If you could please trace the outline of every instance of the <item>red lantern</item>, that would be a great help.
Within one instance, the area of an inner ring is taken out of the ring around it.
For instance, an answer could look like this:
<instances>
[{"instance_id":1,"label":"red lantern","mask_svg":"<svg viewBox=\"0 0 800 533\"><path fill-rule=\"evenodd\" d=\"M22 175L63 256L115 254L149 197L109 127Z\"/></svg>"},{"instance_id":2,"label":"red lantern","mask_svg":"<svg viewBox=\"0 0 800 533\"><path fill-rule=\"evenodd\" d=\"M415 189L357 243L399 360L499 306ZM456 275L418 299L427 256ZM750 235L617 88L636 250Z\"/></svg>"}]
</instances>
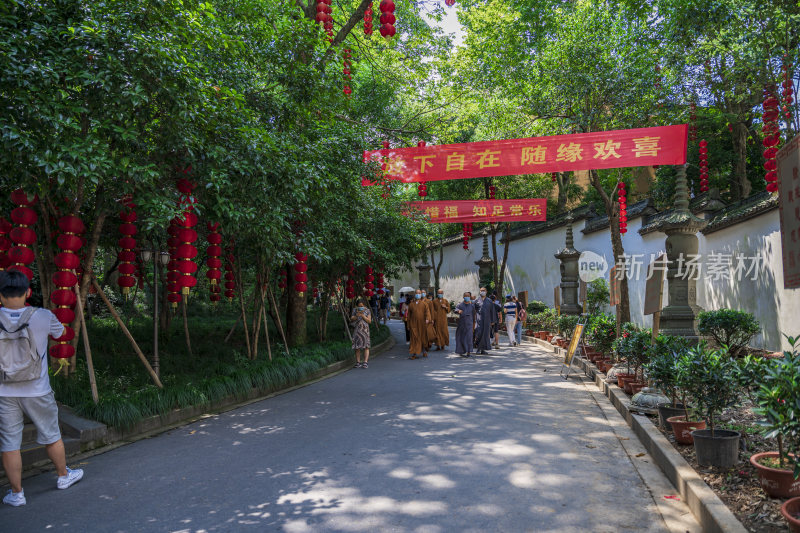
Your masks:
<instances>
[{"instance_id":1,"label":"red lantern","mask_svg":"<svg viewBox=\"0 0 800 533\"><path fill-rule=\"evenodd\" d=\"M495 199L496 197L496 188L494 185L490 185L488 189L489 189L489 199Z\"/></svg>"},{"instance_id":2,"label":"red lantern","mask_svg":"<svg viewBox=\"0 0 800 533\"><path fill-rule=\"evenodd\" d=\"M373 31L373 26L372 22L373 18L373 4L369 3L364 13L364 34L368 36L372 35Z\"/></svg>"},{"instance_id":3,"label":"red lantern","mask_svg":"<svg viewBox=\"0 0 800 533\"><path fill-rule=\"evenodd\" d=\"M779 144L780 140L779 126L777 121L779 117L778 107L779 103L777 99L773 96L774 87L770 87L765 90L765 98L762 105L763 109L762 119L763 121L762 132L766 135L762 143L765 148L763 155L765 159L764 168L767 171L765 175L766 186L767 192L778 192L776 167L777 169L777 163L775 157L777 151L775 147Z\"/></svg>"},{"instance_id":4,"label":"red lantern","mask_svg":"<svg viewBox=\"0 0 800 533\"><path fill-rule=\"evenodd\" d=\"M619 228L620 234L625 234L627 231L627 206L626 187L624 182L619 182L617 187L618 191L619 215Z\"/></svg>"},{"instance_id":5,"label":"red lantern","mask_svg":"<svg viewBox=\"0 0 800 533\"><path fill-rule=\"evenodd\" d=\"M180 178L177 182L177 188L181 194L179 204L184 210L181 216L176 218L174 236L176 240L174 250L176 259L175 270L181 274L177 277L173 276L184 298L187 299L191 288L196 286L197 281L193 274L197 271L197 264L192 261L198 254L197 249L194 244L197 240L197 232L192 228L198 223L198 217L193 211L196 199L191 192L196 188L196 184L185 178Z\"/></svg>"},{"instance_id":6,"label":"red lantern","mask_svg":"<svg viewBox=\"0 0 800 533\"><path fill-rule=\"evenodd\" d=\"M381 14L380 19L381 23L380 32L381 36L388 40L394 36L396 32L395 25L396 19L394 15L395 5L392 0L382 0L379 7Z\"/></svg>"},{"instance_id":7,"label":"red lantern","mask_svg":"<svg viewBox=\"0 0 800 533\"><path fill-rule=\"evenodd\" d=\"M445 0L445 2L446 6L451 7L455 4L455 0Z\"/></svg>"},{"instance_id":8,"label":"red lantern","mask_svg":"<svg viewBox=\"0 0 800 533\"><path fill-rule=\"evenodd\" d=\"M221 276L221 272L220 268L222 264L220 257L222 254L222 250L221 246L222 238L219 232L220 224L208 222L207 225L208 233L207 238L208 246L206 252L207 257L206 264L208 268L206 275L211 286L210 300L214 303L220 300L219 292L213 289L218 286Z\"/></svg>"},{"instance_id":9,"label":"red lantern","mask_svg":"<svg viewBox=\"0 0 800 533\"><path fill-rule=\"evenodd\" d=\"M345 95L349 96L353 92L349 84L352 78L351 69L350 71L351 63L351 51L348 47L343 50L343 70L344 84L343 91Z\"/></svg>"},{"instance_id":10,"label":"red lantern","mask_svg":"<svg viewBox=\"0 0 800 533\"><path fill-rule=\"evenodd\" d=\"M4 218L0 216L0 270L4 270L9 266L10 262L6 253L11 249L12 242L6 237L12 229L12 225Z\"/></svg>"},{"instance_id":11,"label":"red lantern","mask_svg":"<svg viewBox=\"0 0 800 533\"><path fill-rule=\"evenodd\" d=\"M118 270L120 274L118 278L117 283L121 289L124 298L128 300L131 287L135 286L136 282L134 275L136 268L134 264L135 258L136 241L134 237L137 233L137 226L134 224L137 219L136 207L129 195L123 198L122 203L124 207L120 214L120 218L122 222L119 227L119 231L122 236L118 242L121 249L118 253L118 259L119 265Z\"/></svg>"},{"instance_id":12,"label":"red lantern","mask_svg":"<svg viewBox=\"0 0 800 533\"><path fill-rule=\"evenodd\" d=\"M296 262L294 265L295 275L294 273L295 288L296 292L302 297L307 289L306 281L308 281L308 277L306 273L308 269L308 265L306 263L308 259L308 255L298 251L295 255Z\"/></svg>"},{"instance_id":13,"label":"red lantern","mask_svg":"<svg viewBox=\"0 0 800 533\"><path fill-rule=\"evenodd\" d=\"M81 263L77 254L84 242L79 236L86 230L83 222L73 214L59 218L58 226L61 233L57 239L57 245L62 251L55 257L55 262L59 270L54 273L52 280L57 289L52 292L50 296L51 301L56 307L53 312L66 329L63 334L49 350L51 356L58 359L67 359L75 355L75 348L69 342L76 336L70 325L75 318L75 314L72 308L76 303L77 299L74 289L78 282L78 276L72 271Z\"/></svg>"},{"instance_id":14,"label":"red lantern","mask_svg":"<svg viewBox=\"0 0 800 533\"><path fill-rule=\"evenodd\" d=\"M700 176L699 174L700 182L700 192L704 193L709 190L708 171L708 155L707 140L701 140L699 144L699 156Z\"/></svg>"},{"instance_id":15,"label":"red lantern","mask_svg":"<svg viewBox=\"0 0 800 533\"><path fill-rule=\"evenodd\" d=\"M36 240L35 232L30 226L34 225L38 219L37 213L30 207L38 200L37 196L30 197L21 188L11 192L11 200L17 206L11 213L12 222L17 225L8 232L11 241L15 246L9 248L3 237L7 258L8 268L12 268L23 272L31 281L33 277L33 272L27 265L34 261L34 252L30 247Z\"/></svg>"}]
</instances>

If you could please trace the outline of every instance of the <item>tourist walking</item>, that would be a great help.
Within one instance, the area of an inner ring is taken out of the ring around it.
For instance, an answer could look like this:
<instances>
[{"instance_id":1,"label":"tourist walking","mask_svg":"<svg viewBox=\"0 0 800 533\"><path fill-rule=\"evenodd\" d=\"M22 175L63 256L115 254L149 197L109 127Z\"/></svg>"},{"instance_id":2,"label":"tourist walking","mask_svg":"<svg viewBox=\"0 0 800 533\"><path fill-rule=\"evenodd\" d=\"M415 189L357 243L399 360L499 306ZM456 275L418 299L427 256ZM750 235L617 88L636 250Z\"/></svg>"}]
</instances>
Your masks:
<instances>
[{"instance_id":1,"label":"tourist walking","mask_svg":"<svg viewBox=\"0 0 800 533\"><path fill-rule=\"evenodd\" d=\"M371 313L364 300L360 298L351 314L350 320L354 325L352 346L355 352L356 362L353 368L368 368L369 352L371 345L369 326L372 321Z\"/></svg>"},{"instance_id":2,"label":"tourist walking","mask_svg":"<svg viewBox=\"0 0 800 533\"><path fill-rule=\"evenodd\" d=\"M422 297L422 293L419 289L415 292L414 299L408 306L407 314L405 318L409 331L410 329L409 359L417 359L418 354L427 357L427 328L431 321L430 309L428 304Z\"/></svg>"},{"instance_id":3,"label":"tourist walking","mask_svg":"<svg viewBox=\"0 0 800 533\"><path fill-rule=\"evenodd\" d=\"M455 352L463 357L469 357L473 348L473 337L476 325L476 309L471 300L471 293L466 291L463 295L463 301L456 306L455 311L459 316L456 331Z\"/></svg>"},{"instance_id":4,"label":"tourist walking","mask_svg":"<svg viewBox=\"0 0 800 533\"><path fill-rule=\"evenodd\" d=\"M378 317L379 321L383 319L384 326L388 319L390 304L390 299L387 292L385 290L381 296L379 300L379 313Z\"/></svg>"},{"instance_id":5,"label":"tourist walking","mask_svg":"<svg viewBox=\"0 0 800 533\"><path fill-rule=\"evenodd\" d=\"M49 380L47 355L48 337L58 338L64 333L64 327L50 310L33 307L25 307L25 303L31 292L27 275L15 270L0 271L0 333L0 373L5 377L0 383L0 450L2 454L2 463L11 488L3 499L3 503L13 506L26 505L26 498L21 484L22 468L21 448L25 415L31 420L37 429L37 443L45 447L48 456L55 466L58 477L57 488L66 489L83 478L83 469L71 470L66 465L65 449L59 429L58 409Z\"/></svg>"},{"instance_id":6,"label":"tourist walking","mask_svg":"<svg viewBox=\"0 0 800 533\"><path fill-rule=\"evenodd\" d=\"M447 316L450 310L450 302L444 298L443 289L437 290L437 297L433 304L434 313L432 317L435 335L435 342L438 351L449 345L449 334Z\"/></svg>"},{"instance_id":7,"label":"tourist walking","mask_svg":"<svg viewBox=\"0 0 800 533\"><path fill-rule=\"evenodd\" d=\"M400 318L403 322L405 330L406 340L406 344L410 344L410 331L408 323L406 319L409 307L413 299L412 295L408 294L404 297L401 293L401 298L399 306L399 310Z\"/></svg>"},{"instance_id":8,"label":"tourist walking","mask_svg":"<svg viewBox=\"0 0 800 533\"><path fill-rule=\"evenodd\" d=\"M517 320L517 304L512 299L512 295L506 295L506 302L504 305L505 321L508 338L509 346L516 346L515 328Z\"/></svg>"},{"instance_id":9,"label":"tourist walking","mask_svg":"<svg viewBox=\"0 0 800 533\"><path fill-rule=\"evenodd\" d=\"M478 354L486 354L486 350L492 349L492 327L497 321L497 313L494 304L487 295L486 288L480 288L480 296L475 303L475 307L477 322L475 333L475 347Z\"/></svg>"},{"instance_id":10,"label":"tourist walking","mask_svg":"<svg viewBox=\"0 0 800 533\"><path fill-rule=\"evenodd\" d=\"M521 345L523 326L527 319L527 311L515 294L512 299L517 305L517 320L515 328L516 339L517 345Z\"/></svg>"},{"instance_id":11,"label":"tourist walking","mask_svg":"<svg viewBox=\"0 0 800 533\"><path fill-rule=\"evenodd\" d=\"M379 316L379 299L377 293L373 292L369 300L369 306L372 311L372 316L377 317Z\"/></svg>"},{"instance_id":12,"label":"tourist walking","mask_svg":"<svg viewBox=\"0 0 800 533\"><path fill-rule=\"evenodd\" d=\"M499 331L500 327L504 322L504 318L503 307L500 302L495 293L493 293L490 298L494 306L496 315L494 324L492 326L492 336L494 340L493 343L494 348L499 348Z\"/></svg>"}]
</instances>

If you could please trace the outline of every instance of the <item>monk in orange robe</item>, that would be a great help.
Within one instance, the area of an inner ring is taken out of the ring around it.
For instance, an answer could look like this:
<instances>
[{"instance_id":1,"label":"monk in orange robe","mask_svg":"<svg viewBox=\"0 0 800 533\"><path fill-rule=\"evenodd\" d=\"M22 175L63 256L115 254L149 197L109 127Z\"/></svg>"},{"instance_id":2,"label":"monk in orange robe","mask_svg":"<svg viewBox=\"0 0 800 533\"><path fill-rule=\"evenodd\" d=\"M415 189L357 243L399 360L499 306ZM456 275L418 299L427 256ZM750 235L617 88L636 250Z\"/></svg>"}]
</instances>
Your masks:
<instances>
[{"instance_id":1,"label":"monk in orange robe","mask_svg":"<svg viewBox=\"0 0 800 533\"><path fill-rule=\"evenodd\" d=\"M432 323L429 304L422 297L421 291L417 290L415 294L415 298L409 305L405 320L408 326L410 332L409 359L416 359L419 354L426 358L428 349L427 340L427 326Z\"/></svg>"}]
</instances>

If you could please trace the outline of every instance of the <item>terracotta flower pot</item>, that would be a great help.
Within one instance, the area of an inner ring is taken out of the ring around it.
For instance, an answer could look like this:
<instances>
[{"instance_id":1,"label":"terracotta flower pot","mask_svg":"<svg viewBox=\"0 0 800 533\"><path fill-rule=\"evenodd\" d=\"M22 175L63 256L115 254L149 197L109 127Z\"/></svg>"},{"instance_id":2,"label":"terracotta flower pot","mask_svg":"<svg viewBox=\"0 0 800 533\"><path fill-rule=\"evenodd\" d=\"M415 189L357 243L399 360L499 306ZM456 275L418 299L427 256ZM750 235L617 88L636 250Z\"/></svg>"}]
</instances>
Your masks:
<instances>
[{"instance_id":1,"label":"terracotta flower pot","mask_svg":"<svg viewBox=\"0 0 800 533\"><path fill-rule=\"evenodd\" d=\"M613 362L609 359L603 359L599 361L602 366L601 370L603 373L607 373L613 366Z\"/></svg>"},{"instance_id":2,"label":"terracotta flower pot","mask_svg":"<svg viewBox=\"0 0 800 533\"><path fill-rule=\"evenodd\" d=\"M623 389L624 385L623 380L626 379L633 377L633 375L632 374L624 373L618 373L616 377L617 377L617 382L619 387Z\"/></svg>"},{"instance_id":3,"label":"terracotta flower pot","mask_svg":"<svg viewBox=\"0 0 800 533\"><path fill-rule=\"evenodd\" d=\"M547 332L545 340L550 343L554 336L555 335L548 333Z\"/></svg>"},{"instance_id":4,"label":"terracotta flower pot","mask_svg":"<svg viewBox=\"0 0 800 533\"><path fill-rule=\"evenodd\" d=\"M624 379L623 382L623 388L624 392L628 394L632 394L632 387L631 389L632 384L638 381L636 376L633 377L628 379Z\"/></svg>"},{"instance_id":5,"label":"terracotta flower pot","mask_svg":"<svg viewBox=\"0 0 800 533\"><path fill-rule=\"evenodd\" d=\"M779 457L779 452L764 452L752 455L749 462L755 467L759 474L762 488L769 496L777 498L789 498L800 497L800 479L794 480L793 471L788 464L786 469L774 468L766 466L758 461L765 458L771 458L777 460Z\"/></svg>"},{"instance_id":6,"label":"terracotta flower pot","mask_svg":"<svg viewBox=\"0 0 800 533\"><path fill-rule=\"evenodd\" d=\"M646 388L646 382L637 381L635 382L630 382L630 384L631 394L634 395L641 391L645 386Z\"/></svg>"},{"instance_id":7,"label":"terracotta flower pot","mask_svg":"<svg viewBox=\"0 0 800 533\"><path fill-rule=\"evenodd\" d=\"M781 508L781 513L788 523L790 530L794 533L800 533L800 497L795 497L786 501Z\"/></svg>"},{"instance_id":8,"label":"terracotta flower pot","mask_svg":"<svg viewBox=\"0 0 800 533\"><path fill-rule=\"evenodd\" d=\"M693 444L694 441L691 432L695 430L706 429L706 421L693 421L687 422L685 416L675 416L677 417L672 417L667 420L672 426L673 431L676 441L680 444Z\"/></svg>"}]
</instances>

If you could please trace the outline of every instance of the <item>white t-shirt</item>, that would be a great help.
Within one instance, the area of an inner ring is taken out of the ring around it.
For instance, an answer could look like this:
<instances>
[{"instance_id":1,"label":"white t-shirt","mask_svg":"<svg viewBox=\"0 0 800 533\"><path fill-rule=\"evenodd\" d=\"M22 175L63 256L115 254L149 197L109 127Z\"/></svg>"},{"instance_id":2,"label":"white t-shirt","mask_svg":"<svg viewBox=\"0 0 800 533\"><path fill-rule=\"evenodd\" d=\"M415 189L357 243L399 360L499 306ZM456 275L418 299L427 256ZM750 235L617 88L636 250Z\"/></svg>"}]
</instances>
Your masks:
<instances>
[{"instance_id":1,"label":"white t-shirt","mask_svg":"<svg viewBox=\"0 0 800 533\"><path fill-rule=\"evenodd\" d=\"M0 383L0 397L35 397L44 396L52 391L48 374L48 360L47 356L48 335L58 338L64 333L64 327L52 312L46 309L39 309L30 317L29 327L40 353L42 370L39 379L18 383ZM13 310L3 307L0 311L6 314L12 323L16 325L25 308Z\"/></svg>"}]
</instances>

